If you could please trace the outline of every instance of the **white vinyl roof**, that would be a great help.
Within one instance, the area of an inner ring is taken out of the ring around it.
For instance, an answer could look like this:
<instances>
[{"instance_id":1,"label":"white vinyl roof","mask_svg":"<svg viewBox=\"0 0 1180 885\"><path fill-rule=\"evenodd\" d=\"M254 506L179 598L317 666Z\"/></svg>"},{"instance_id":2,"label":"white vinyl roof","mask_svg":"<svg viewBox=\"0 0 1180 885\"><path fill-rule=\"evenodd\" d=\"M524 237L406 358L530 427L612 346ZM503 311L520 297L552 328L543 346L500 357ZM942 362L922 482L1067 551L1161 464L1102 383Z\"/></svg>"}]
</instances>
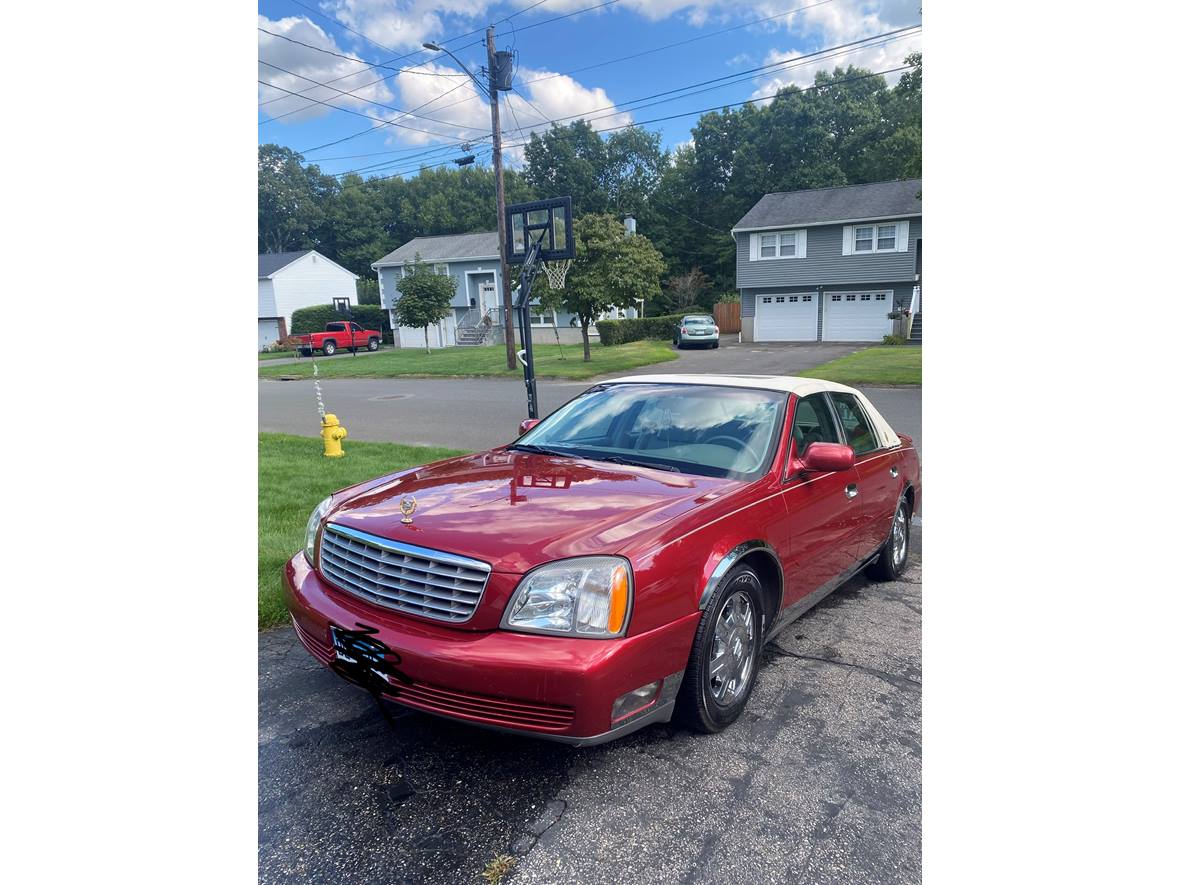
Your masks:
<instances>
[{"instance_id":1,"label":"white vinyl roof","mask_svg":"<svg viewBox=\"0 0 1180 885\"><path fill-rule=\"evenodd\" d=\"M850 393L856 396L864 406L869 418L877 427L880 436L886 447L899 446L900 440L886 420L864 394L854 388L831 381L793 376L769 375L678 374L653 374L649 375L636 375L604 381L604 384L638 383L663 384L708 385L781 391L802 397L825 391Z\"/></svg>"}]
</instances>

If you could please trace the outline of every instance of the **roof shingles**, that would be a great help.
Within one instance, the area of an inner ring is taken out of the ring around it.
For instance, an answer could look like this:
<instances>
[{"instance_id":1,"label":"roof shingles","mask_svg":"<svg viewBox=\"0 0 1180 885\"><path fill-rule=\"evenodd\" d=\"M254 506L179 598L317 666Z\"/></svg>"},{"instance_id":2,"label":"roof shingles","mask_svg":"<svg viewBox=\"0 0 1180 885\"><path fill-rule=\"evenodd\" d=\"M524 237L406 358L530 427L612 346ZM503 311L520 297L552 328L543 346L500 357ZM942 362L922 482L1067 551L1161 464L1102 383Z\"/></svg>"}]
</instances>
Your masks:
<instances>
[{"instance_id":1,"label":"roof shingles","mask_svg":"<svg viewBox=\"0 0 1180 885\"><path fill-rule=\"evenodd\" d=\"M307 250L277 253L266 253L258 255L259 266L258 271L259 279L268 277L305 255L314 250Z\"/></svg>"},{"instance_id":2,"label":"roof shingles","mask_svg":"<svg viewBox=\"0 0 1180 885\"><path fill-rule=\"evenodd\" d=\"M826 224L876 218L921 216L922 212L920 196L922 185L921 179L908 180L765 194L732 229L736 231L782 226Z\"/></svg>"},{"instance_id":3,"label":"roof shingles","mask_svg":"<svg viewBox=\"0 0 1180 885\"><path fill-rule=\"evenodd\" d=\"M411 263L417 254L424 262L460 261L479 258L484 259L498 257L499 253L498 233L495 231L425 237L417 237L375 262L374 267Z\"/></svg>"}]
</instances>

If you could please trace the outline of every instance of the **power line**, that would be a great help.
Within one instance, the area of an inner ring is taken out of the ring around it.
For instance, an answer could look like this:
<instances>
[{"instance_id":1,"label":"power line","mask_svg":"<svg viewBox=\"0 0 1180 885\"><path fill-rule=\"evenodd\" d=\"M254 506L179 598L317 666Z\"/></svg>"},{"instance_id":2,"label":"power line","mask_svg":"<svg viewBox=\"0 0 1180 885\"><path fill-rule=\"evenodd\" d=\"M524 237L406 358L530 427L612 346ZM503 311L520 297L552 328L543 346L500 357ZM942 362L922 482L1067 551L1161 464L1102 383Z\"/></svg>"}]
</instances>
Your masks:
<instances>
[{"instance_id":1,"label":"power line","mask_svg":"<svg viewBox=\"0 0 1180 885\"><path fill-rule=\"evenodd\" d=\"M289 0L294 4L303 8L314 14L333 22L341 27L365 40L383 50L391 53L396 51L372 39L359 31L354 30L353 28L336 18L327 14L321 10L316 9L298 0Z\"/></svg>"},{"instance_id":2,"label":"power line","mask_svg":"<svg viewBox=\"0 0 1180 885\"><path fill-rule=\"evenodd\" d=\"M833 57L886 43L912 35L921 29L921 25L914 25L838 45L780 61L642 97L625 101L556 119L553 124L564 120L589 119L585 115L614 109L667 96L673 97L631 109L636 110L676 100L716 88L721 88L764 75L774 69L788 69L818 60L829 60L818 57L836 53ZM630 111L616 110L595 119L603 119ZM881 44L871 43L881 39ZM707 85L709 89L697 89Z\"/></svg>"},{"instance_id":3,"label":"power line","mask_svg":"<svg viewBox=\"0 0 1180 885\"><path fill-rule=\"evenodd\" d=\"M746 79L755 79L773 70L787 70L821 61L829 60L854 52L882 45L915 34L922 29L920 25L913 25L816 51L779 62L759 66L745 70L607 106L552 120L520 93L516 94L554 127L562 120L585 120L590 123L621 114L691 97L697 94L736 84ZM525 128L521 126L514 109L508 105L517 126L512 132L523 133ZM610 111L597 117L587 116L601 111ZM595 130L600 131L611 131L619 126ZM635 105L625 110L619 109L629 105ZM488 137L485 133L478 140Z\"/></svg>"},{"instance_id":4,"label":"power line","mask_svg":"<svg viewBox=\"0 0 1180 885\"><path fill-rule=\"evenodd\" d=\"M342 96L351 96L356 97L361 101L405 115L409 115L407 111L370 99L355 96L355 92L368 87L362 86L350 92L345 91L265 61L259 58L259 63L279 71L325 88L330 89ZM469 128L458 124L436 118L423 115L416 115L418 118L458 128ZM265 122L270 122L307 109L306 106L274 117ZM301 98L308 100L304 94L299 94Z\"/></svg>"},{"instance_id":5,"label":"power line","mask_svg":"<svg viewBox=\"0 0 1180 885\"><path fill-rule=\"evenodd\" d=\"M651 54L746 28L775 19L782 18L835 1L833 0L819 0L819 2L761 18L727 28L709 32L687 39L651 48L641 52L561 72L546 75L523 81L518 85L522 86L573 74L630 60ZM439 108L440 110L473 100L473 97L468 97Z\"/></svg>"},{"instance_id":6,"label":"power line","mask_svg":"<svg viewBox=\"0 0 1180 885\"><path fill-rule=\"evenodd\" d=\"M387 120L347 108L340 107L327 102L305 96L301 96L297 93L259 79L258 83L325 106L340 111L372 120L382 125L390 125L430 135L440 139L455 137L415 127L407 126L399 122ZM457 139L454 143L461 143L464 139ZM398 112L404 114L403 118L409 115L408 112Z\"/></svg>"},{"instance_id":7,"label":"power line","mask_svg":"<svg viewBox=\"0 0 1180 885\"><path fill-rule=\"evenodd\" d=\"M313 45L284 35L273 32L259 26L257 30L268 35L326 54L370 68L379 68L392 71L396 73L410 73L437 76L451 77L464 76L460 74L444 74L416 70L409 68L391 68L388 63L371 63L358 58Z\"/></svg>"},{"instance_id":8,"label":"power line","mask_svg":"<svg viewBox=\"0 0 1180 885\"><path fill-rule=\"evenodd\" d=\"M737 102L700 109L596 130L600 133L621 130L679 118L739 107L763 101L768 101L778 98L778 93ZM829 88L878 76L883 76L895 72L915 69L917 65L904 65L897 67L833 81L822 84L799 88L799 93ZM552 135L552 139L563 140L573 137L568 135ZM516 144L504 145L505 148L525 146L529 142L520 142Z\"/></svg>"}]
</instances>

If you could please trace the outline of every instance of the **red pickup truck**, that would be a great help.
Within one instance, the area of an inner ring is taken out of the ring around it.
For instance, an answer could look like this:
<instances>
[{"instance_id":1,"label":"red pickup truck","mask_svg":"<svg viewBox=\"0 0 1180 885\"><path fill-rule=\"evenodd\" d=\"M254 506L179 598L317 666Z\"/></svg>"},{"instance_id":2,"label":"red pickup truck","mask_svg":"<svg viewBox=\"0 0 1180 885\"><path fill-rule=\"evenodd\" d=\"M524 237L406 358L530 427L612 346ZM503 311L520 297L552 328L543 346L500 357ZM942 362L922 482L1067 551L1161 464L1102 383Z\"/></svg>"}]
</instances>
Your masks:
<instances>
[{"instance_id":1,"label":"red pickup truck","mask_svg":"<svg viewBox=\"0 0 1180 885\"><path fill-rule=\"evenodd\" d=\"M309 355L316 350L320 350L326 356L331 356L339 349L365 348L370 351L375 351L379 348L381 335L379 331L362 329L357 323L349 321L329 322L324 332L311 333L299 336L300 344L299 350L304 355Z\"/></svg>"}]
</instances>

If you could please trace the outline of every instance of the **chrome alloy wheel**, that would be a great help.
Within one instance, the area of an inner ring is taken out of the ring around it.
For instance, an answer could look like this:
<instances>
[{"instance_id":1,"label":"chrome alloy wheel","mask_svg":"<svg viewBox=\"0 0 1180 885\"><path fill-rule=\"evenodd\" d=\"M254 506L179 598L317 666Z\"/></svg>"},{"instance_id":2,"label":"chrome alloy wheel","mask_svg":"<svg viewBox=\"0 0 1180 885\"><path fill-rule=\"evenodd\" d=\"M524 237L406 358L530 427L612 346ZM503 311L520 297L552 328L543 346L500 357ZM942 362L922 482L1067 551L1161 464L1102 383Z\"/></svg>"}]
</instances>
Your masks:
<instances>
[{"instance_id":1,"label":"chrome alloy wheel","mask_svg":"<svg viewBox=\"0 0 1180 885\"><path fill-rule=\"evenodd\" d=\"M735 593L726 601L715 626L709 668L708 684L710 693L717 704L722 707L728 706L742 696L752 676L754 667L754 608L749 594L743 590Z\"/></svg>"},{"instance_id":2,"label":"chrome alloy wheel","mask_svg":"<svg viewBox=\"0 0 1180 885\"><path fill-rule=\"evenodd\" d=\"M903 500L898 507L892 524L892 556L894 568L899 569L906 556L908 540L906 513L906 506Z\"/></svg>"}]
</instances>

